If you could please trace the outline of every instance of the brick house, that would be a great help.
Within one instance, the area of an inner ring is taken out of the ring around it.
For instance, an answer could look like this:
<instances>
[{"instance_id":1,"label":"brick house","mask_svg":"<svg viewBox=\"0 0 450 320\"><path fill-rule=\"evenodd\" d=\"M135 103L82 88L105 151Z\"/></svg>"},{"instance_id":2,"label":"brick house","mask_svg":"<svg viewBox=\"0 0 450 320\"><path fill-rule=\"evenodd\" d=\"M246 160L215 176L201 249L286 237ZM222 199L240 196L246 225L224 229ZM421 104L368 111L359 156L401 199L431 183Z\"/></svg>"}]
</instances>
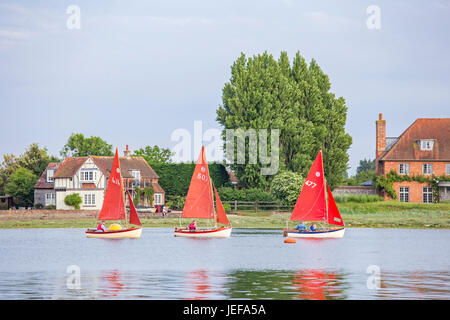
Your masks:
<instances>
[{"instance_id":1,"label":"brick house","mask_svg":"<svg viewBox=\"0 0 450 320\"><path fill-rule=\"evenodd\" d=\"M105 192L114 157L96 156L89 156L85 157L69 157L64 160L53 174L52 178L53 180L54 202L57 210L66 210L74 208L66 205L64 201L65 197L70 194L77 193L81 196L82 200L80 207L81 210L100 210L102 206ZM119 157L120 164L124 187L128 189L134 198L138 188L142 190L147 187L152 187L154 191L153 201L153 205L163 205L165 200L165 192L158 183L159 177L143 157L138 157L130 156L128 145L124 153L124 157ZM150 204L141 193L141 199L137 205L150 206ZM47 179L44 177L48 172L48 168L39 179ZM43 192L38 189L38 193Z\"/></svg>"},{"instance_id":2,"label":"brick house","mask_svg":"<svg viewBox=\"0 0 450 320\"><path fill-rule=\"evenodd\" d=\"M379 113L379 118L376 122L376 171L378 175L385 175L392 170L396 171L399 175L424 176L450 176L450 118L419 118L412 124L398 137L386 137L386 122ZM415 181L393 182L393 187L397 195L398 201L411 202L418 202L429 203L433 202L433 194L431 186L427 183L422 183ZM450 181L442 181L438 183L441 201L450 199ZM385 193L384 198L389 198Z\"/></svg>"},{"instance_id":3,"label":"brick house","mask_svg":"<svg viewBox=\"0 0 450 320\"><path fill-rule=\"evenodd\" d=\"M46 207L50 205L56 206L56 195L54 187L54 181L53 177L55 172L59 167L59 163L50 162L36 183L34 187L34 205L40 204Z\"/></svg>"}]
</instances>

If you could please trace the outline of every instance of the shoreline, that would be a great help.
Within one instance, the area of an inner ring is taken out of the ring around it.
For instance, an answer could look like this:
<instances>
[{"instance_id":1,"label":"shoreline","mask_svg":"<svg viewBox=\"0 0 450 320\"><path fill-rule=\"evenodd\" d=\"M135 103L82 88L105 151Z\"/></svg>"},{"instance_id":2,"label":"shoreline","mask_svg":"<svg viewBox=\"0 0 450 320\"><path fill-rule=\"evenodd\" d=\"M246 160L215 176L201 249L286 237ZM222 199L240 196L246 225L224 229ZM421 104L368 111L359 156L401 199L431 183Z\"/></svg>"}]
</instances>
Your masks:
<instances>
[{"instance_id":1,"label":"shoreline","mask_svg":"<svg viewBox=\"0 0 450 320\"><path fill-rule=\"evenodd\" d=\"M428 229L450 229L450 213L446 212L409 213L399 212L387 212L383 213L358 213L342 214L346 228L389 228ZM90 228L95 227L98 223L96 217L81 217L77 218L67 217L42 217L37 216L17 219L10 217L6 219L0 216L0 229L50 228ZM264 229L285 229L287 221L289 228L296 226L296 222L288 221L291 213L281 214L254 213L250 215L238 215L230 214L229 219L233 228ZM190 223L193 219L182 219L170 216L165 218L158 217L146 218L141 218L143 228L161 228L168 227L172 228L186 225ZM198 222L199 227L213 226L212 221L203 221L199 219ZM106 224L108 225L114 221L111 221Z\"/></svg>"}]
</instances>

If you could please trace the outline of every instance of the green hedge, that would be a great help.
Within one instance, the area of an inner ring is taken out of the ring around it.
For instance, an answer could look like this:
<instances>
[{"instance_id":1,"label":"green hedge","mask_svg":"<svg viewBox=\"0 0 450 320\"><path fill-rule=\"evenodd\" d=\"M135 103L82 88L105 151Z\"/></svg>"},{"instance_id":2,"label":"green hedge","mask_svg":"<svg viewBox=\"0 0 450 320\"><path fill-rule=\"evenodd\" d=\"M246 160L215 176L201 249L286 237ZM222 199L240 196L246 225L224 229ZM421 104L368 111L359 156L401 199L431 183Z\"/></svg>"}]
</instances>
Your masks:
<instances>
[{"instance_id":1,"label":"green hedge","mask_svg":"<svg viewBox=\"0 0 450 320\"><path fill-rule=\"evenodd\" d=\"M195 167L195 163L162 163L156 164L150 164L159 177L159 185L166 191L166 195L181 196L186 196ZM224 165L220 163L208 163L209 172L216 188L230 186L229 177Z\"/></svg>"},{"instance_id":2,"label":"green hedge","mask_svg":"<svg viewBox=\"0 0 450 320\"><path fill-rule=\"evenodd\" d=\"M238 190L234 188L228 187L223 187L218 190L219 196L222 201L236 201L234 200L241 201L277 201L276 197L272 193L257 188L243 189Z\"/></svg>"}]
</instances>

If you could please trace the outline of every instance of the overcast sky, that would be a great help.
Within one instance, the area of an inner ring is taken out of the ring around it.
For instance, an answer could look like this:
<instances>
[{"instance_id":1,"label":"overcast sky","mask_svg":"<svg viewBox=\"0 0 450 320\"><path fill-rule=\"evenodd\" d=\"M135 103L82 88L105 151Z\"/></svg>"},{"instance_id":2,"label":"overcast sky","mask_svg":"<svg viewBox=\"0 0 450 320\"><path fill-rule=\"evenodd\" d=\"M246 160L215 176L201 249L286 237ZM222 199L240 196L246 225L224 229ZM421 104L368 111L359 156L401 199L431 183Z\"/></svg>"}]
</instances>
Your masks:
<instances>
[{"instance_id":1,"label":"overcast sky","mask_svg":"<svg viewBox=\"0 0 450 320\"><path fill-rule=\"evenodd\" d=\"M0 5L0 158L6 153L20 154L34 141L48 148L49 153L57 156L72 132L98 136L122 150L127 143L133 149L150 144L173 149L176 142L170 140L174 129L184 128L193 133L195 120L203 121L203 129L221 128L215 120L224 84L230 79L230 67L242 51L249 56L267 51L277 59L281 51L287 51L291 60L298 50L309 62L313 57L330 79L332 92L345 98L348 109L346 130L353 138L350 154L349 173L353 174L360 159L367 158L373 159L375 154L375 121L381 112L387 121L387 136L398 136L418 117L450 117L450 1L298 1L294 0L274 1L185 0L175 1L80 1L3 1ZM80 8L81 29L69 29L67 8L73 4ZM368 29L367 20L372 14L365 12L370 5L379 6L381 19L380 29Z\"/></svg>"}]
</instances>

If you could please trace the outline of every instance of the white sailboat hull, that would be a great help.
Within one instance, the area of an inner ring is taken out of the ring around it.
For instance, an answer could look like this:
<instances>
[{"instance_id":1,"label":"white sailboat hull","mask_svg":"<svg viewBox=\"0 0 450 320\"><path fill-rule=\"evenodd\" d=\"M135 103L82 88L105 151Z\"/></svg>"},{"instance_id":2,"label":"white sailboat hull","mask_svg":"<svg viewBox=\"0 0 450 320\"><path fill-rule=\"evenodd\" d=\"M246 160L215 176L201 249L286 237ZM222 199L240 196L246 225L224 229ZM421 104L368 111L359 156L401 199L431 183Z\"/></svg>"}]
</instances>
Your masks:
<instances>
[{"instance_id":1,"label":"white sailboat hull","mask_svg":"<svg viewBox=\"0 0 450 320\"><path fill-rule=\"evenodd\" d=\"M142 233L142 227L134 227L136 228L132 228L114 231L97 232L94 230L87 230L86 233L87 238L94 238L113 239L134 238L140 238Z\"/></svg>"},{"instance_id":2,"label":"white sailboat hull","mask_svg":"<svg viewBox=\"0 0 450 320\"><path fill-rule=\"evenodd\" d=\"M284 236L290 237L293 238L341 238L343 237L345 232L345 228L334 228L332 229L327 230L309 231L300 231L292 229L284 230Z\"/></svg>"},{"instance_id":3,"label":"white sailboat hull","mask_svg":"<svg viewBox=\"0 0 450 320\"><path fill-rule=\"evenodd\" d=\"M197 229L197 231L191 231L190 232L188 228L175 228L175 231L174 236L179 237L202 238L229 238L231 234L232 230L232 227L222 227L220 228Z\"/></svg>"}]
</instances>

